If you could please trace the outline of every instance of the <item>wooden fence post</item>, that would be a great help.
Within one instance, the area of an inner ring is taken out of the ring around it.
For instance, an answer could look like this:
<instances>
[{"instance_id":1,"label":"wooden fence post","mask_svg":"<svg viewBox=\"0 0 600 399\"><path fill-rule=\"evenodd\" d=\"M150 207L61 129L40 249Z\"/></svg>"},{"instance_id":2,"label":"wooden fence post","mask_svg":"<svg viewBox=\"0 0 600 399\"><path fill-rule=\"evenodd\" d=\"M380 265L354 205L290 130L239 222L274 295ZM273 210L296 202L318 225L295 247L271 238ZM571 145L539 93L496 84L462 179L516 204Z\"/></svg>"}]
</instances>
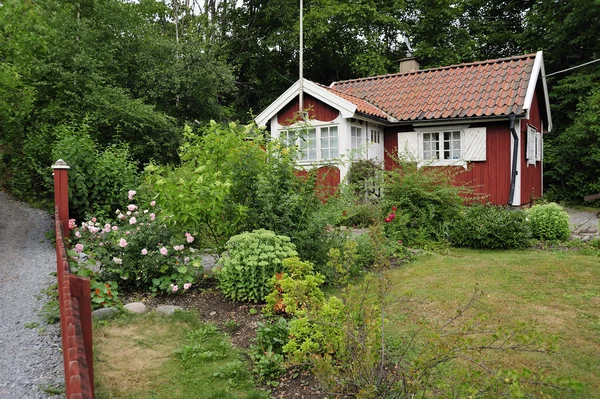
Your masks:
<instances>
[{"instance_id":1,"label":"wooden fence post","mask_svg":"<svg viewBox=\"0 0 600 399\"><path fill-rule=\"evenodd\" d=\"M59 217L63 225L63 237L68 238L70 234L69 225L69 201L68 178L68 170L71 168L61 158L52 166L54 178L55 204L58 208Z\"/></svg>"}]
</instances>

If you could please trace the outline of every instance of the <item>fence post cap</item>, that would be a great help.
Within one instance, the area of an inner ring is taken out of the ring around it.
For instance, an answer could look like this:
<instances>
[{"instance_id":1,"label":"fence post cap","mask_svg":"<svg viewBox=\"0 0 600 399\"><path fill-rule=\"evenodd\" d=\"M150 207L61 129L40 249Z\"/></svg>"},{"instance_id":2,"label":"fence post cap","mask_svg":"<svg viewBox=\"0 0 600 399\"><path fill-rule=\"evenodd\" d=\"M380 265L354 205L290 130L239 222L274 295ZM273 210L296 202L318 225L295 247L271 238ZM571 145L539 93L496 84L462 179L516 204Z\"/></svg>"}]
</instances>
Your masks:
<instances>
[{"instance_id":1,"label":"fence post cap","mask_svg":"<svg viewBox=\"0 0 600 399\"><path fill-rule=\"evenodd\" d=\"M57 160L55 164L50 167L53 169L70 169L70 168L64 160L60 159L58 160Z\"/></svg>"}]
</instances>

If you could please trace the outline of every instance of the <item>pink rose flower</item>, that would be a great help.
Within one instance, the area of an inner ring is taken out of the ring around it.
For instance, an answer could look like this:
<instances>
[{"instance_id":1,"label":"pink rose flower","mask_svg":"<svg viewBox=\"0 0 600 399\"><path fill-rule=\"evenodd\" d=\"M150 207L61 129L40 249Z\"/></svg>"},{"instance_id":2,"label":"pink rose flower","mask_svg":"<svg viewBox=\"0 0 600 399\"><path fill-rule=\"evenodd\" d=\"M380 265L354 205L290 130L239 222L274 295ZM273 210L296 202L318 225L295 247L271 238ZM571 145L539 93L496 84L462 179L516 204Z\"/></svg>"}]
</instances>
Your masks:
<instances>
[{"instance_id":1,"label":"pink rose flower","mask_svg":"<svg viewBox=\"0 0 600 399\"><path fill-rule=\"evenodd\" d=\"M148 253L147 249L145 248L144 247L141 251L142 256L143 255L147 255Z\"/></svg>"},{"instance_id":2,"label":"pink rose flower","mask_svg":"<svg viewBox=\"0 0 600 399\"><path fill-rule=\"evenodd\" d=\"M90 220L94 223L98 222L96 221L98 220L94 217Z\"/></svg>"},{"instance_id":3,"label":"pink rose flower","mask_svg":"<svg viewBox=\"0 0 600 399\"><path fill-rule=\"evenodd\" d=\"M134 211L138 208L137 206L133 204L129 204L127 207L128 210L130 211Z\"/></svg>"},{"instance_id":4,"label":"pink rose flower","mask_svg":"<svg viewBox=\"0 0 600 399\"><path fill-rule=\"evenodd\" d=\"M151 201L150 205L154 207L156 205L156 201Z\"/></svg>"},{"instance_id":5,"label":"pink rose flower","mask_svg":"<svg viewBox=\"0 0 600 399\"><path fill-rule=\"evenodd\" d=\"M84 247L82 244L79 243L75 245L75 249L77 253L81 253L83 251Z\"/></svg>"},{"instance_id":6,"label":"pink rose flower","mask_svg":"<svg viewBox=\"0 0 600 399\"><path fill-rule=\"evenodd\" d=\"M69 219L68 223L68 227L70 230L76 228L76 226L75 219Z\"/></svg>"},{"instance_id":7,"label":"pink rose flower","mask_svg":"<svg viewBox=\"0 0 600 399\"><path fill-rule=\"evenodd\" d=\"M171 289L173 294L174 293L178 291L178 286L173 284L171 284Z\"/></svg>"},{"instance_id":8,"label":"pink rose flower","mask_svg":"<svg viewBox=\"0 0 600 399\"><path fill-rule=\"evenodd\" d=\"M75 237L80 238L81 237L81 233L78 231L75 232Z\"/></svg>"},{"instance_id":9,"label":"pink rose flower","mask_svg":"<svg viewBox=\"0 0 600 399\"><path fill-rule=\"evenodd\" d=\"M130 217L129 224L133 225L137 223L137 218L136 220L135 216L131 218Z\"/></svg>"},{"instance_id":10,"label":"pink rose flower","mask_svg":"<svg viewBox=\"0 0 600 399\"><path fill-rule=\"evenodd\" d=\"M163 247L160 248L159 252L164 256L165 256L169 253L168 252L167 248L163 246Z\"/></svg>"},{"instance_id":11,"label":"pink rose flower","mask_svg":"<svg viewBox=\"0 0 600 399\"><path fill-rule=\"evenodd\" d=\"M153 222L155 219L156 215L153 213L150 214L150 218Z\"/></svg>"},{"instance_id":12,"label":"pink rose flower","mask_svg":"<svg viewBox=\"0 0 600 399\"><path fill-rule=\"evenodd\" d=\"M123 248L124 248L128 245L127 241L123 238L121 238L119 242L119 246Z\"/></svg>"},{"instance_id":13,"label":"pink rose flower","mask_svg":"<svg viewBox=\"0 0 600 399\"><path fill-rule=\"evenodd\" d=\"M136 191L132 190L129 190L128 192L128 196L129 200L132 200L135 195L136 195Z\"/></svg>"},{"instance_id":14,"label":"pink rose flower","mask_svg":"<svg viewBox=\"0 0 600 399\"><path fill-rule=\"evenodd\" d=\"M112 230L115 231L119 230L118 229L118 226L112 226Z\"/></svg>"},{"instance_id":15,"label":"pink rose flower","mask_svg":"<svg viewBox=\"0 0 600 399\"><path fill-rule=\"evenodd\" d=\"M190 288L192 284L190 283L185 283L183 286L184 290L186 290Z\"/></svg>"},{"instance_id":16,"label":"pink rose flower","mask_svg":"<svg viewBox=\"0 0 600 399\"><path fill-rule=\"evenodd\" d=\"M194 238L191 234L186 232L185 235L186 235L186 239L188 243L192 243L194 240Z\"/></svg>"},{"instance_id":17,"label":"pink rose flower","mask_svg":"<svg viewBox=\"0 0 600 399\"><path fill-rule=\"evenodd\" d=\"M179 251L183 250L184 249L184 245L177 245L173 247L174 250Z\"/></svg>"}]
</instances>

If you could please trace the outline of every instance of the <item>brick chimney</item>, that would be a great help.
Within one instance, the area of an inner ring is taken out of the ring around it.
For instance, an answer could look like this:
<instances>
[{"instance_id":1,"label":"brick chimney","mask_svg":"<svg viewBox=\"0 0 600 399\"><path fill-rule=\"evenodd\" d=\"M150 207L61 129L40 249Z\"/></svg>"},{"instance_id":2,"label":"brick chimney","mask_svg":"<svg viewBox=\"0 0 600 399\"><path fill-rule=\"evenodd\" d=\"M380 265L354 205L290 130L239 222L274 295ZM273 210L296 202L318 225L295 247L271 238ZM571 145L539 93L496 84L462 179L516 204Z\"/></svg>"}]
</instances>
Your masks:
<instances>
[{"instance_id":1,"label":"brick chimney","mask_svg":"<svg viewBox=\"0 0 600 399\"><path fill-rule=\"evenodd\" d=\"M416 57L406 57L408 58L401 59L399 62L399 71L400 73L404 73L418 71L419 69L419 62Z\"/></svg>"}]
</instances>

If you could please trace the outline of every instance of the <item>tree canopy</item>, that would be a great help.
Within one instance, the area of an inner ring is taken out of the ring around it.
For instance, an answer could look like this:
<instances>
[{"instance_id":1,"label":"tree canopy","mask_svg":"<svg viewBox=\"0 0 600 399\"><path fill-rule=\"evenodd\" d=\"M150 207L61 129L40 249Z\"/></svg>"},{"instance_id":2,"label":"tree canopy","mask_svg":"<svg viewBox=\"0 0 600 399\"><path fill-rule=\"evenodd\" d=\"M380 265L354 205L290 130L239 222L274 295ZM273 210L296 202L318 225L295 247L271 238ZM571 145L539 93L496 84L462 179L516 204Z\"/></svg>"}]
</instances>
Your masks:
<instances>
[{"instance_id":1,"label":"tree canopy","mask_svg":"<svg viewBox=\"0 0 600 399\"><path fill-rule=\"evenodd\" d=\"M291 0L38 0L6 1L0 4L0 169L5 184L20 195L37 192L43 184L39 177L51 160L49 151L59 126L84 124L91 137L101 146L124 142L140 166L152 159L158 162L177 162L177 152L184 125L201 125L211 120L247 122L297 80L299 64L299 3ZM399 60L407 55L406 37L424 68L510 56L543 49L548 74L600 58L600 3L595 0L304 0L304 76L319 83L396 72ZM588 149L571 146L584 127L591 143L597 132L592 116L600 82L600 63L548 77L555 130L546 137L546 182L555 198L578 202L582 194L597 190L598 172L582 163L581 190L571 190L562 184L574 171L566 153L584 160Z\"/></svg>"}]
</instances>

